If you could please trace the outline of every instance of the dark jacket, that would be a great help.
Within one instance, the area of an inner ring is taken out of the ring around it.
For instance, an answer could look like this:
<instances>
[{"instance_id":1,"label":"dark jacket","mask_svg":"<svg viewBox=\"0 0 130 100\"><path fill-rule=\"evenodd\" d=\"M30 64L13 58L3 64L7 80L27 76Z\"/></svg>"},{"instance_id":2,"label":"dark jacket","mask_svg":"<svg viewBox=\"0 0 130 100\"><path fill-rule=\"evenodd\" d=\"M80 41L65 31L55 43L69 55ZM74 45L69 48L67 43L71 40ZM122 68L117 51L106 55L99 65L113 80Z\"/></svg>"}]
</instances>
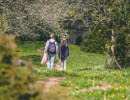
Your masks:
<instances>
[{"instance_id":1,"label":"dark jacket","mask_svg":"<svg viewBox=\"0 0 130 100\"><path fill-rule=\"evenodd\" d=\"M59 59L63 60L62 61L66 60L69 55L69 48L67 44L61 44L59 50L59 54L58 52Z\"/></svg>"}]
</instances>

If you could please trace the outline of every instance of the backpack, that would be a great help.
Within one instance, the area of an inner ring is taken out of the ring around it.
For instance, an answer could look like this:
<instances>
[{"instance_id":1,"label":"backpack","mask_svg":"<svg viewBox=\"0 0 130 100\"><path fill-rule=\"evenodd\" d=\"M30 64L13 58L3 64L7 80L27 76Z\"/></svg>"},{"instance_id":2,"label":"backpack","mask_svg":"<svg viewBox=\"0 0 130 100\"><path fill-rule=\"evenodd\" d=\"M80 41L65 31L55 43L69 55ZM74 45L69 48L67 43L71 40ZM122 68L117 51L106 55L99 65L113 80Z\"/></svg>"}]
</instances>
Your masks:
<instances>
[{"instance_id":1,"label":"backpack","mask_svg":"<svg viewBox=\"0 0 130 100\"><path fill-rule=\"evenodd\" d=\"M53 42L49 41L48 52L48 53L53 54L57 53L56 52L56 46L55 41Z\"/></svg>"}]
</instances>

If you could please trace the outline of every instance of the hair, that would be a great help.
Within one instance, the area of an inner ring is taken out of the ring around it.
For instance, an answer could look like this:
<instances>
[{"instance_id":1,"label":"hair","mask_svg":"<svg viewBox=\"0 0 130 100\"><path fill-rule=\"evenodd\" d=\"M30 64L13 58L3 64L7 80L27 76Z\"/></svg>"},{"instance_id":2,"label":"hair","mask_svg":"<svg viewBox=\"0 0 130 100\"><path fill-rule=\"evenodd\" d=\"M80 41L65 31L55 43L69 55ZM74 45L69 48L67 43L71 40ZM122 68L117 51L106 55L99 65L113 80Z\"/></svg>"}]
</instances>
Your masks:
<instances>
[{"instance_id":1,"label":"hair","mask_svg":"<svg viewBox=\"0 0 130 100\"><path fill-rule=\"evenodd\" d=\"M67 42L66 38L62 38L61 43L62 44L67 44Z\"/></svg>"},{"instance_id":2,"label":"hair","mask_svg":"<svg viewBox=\"0 0 130 100\"><path fill-rule=\"evenodd\" d=\"M50 38L54 38L54 34L52 34L54 33L50 34Z\"/></svg>"}]
</instances>

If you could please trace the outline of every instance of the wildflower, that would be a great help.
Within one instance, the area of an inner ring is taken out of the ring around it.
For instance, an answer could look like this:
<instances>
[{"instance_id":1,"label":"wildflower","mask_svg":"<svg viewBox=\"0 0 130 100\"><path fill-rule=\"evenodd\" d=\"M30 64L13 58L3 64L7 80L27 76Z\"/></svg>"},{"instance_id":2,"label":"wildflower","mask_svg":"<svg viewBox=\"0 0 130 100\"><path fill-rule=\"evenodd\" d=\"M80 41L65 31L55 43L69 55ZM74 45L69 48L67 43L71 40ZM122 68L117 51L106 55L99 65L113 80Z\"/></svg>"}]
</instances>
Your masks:
<instances>
[{"instance_id":1,"label":"wildflower","mask_svg":"<svg viewBox=\"0 0 130 100\"><path fill-rule=\"evenodd\" d=\"M123 95L120 97L125 98L125 96Z\"/></svg>"},{"instance_id":2,"label":"wildflower","mask_svg":"<svg viewBox=\"0 0 130 100\"><path fill-rule=\"evenodd\" d=\"M125 94L123 93L122 93L119 95L123 98L125 98Z\"/></svg>"},{"instance_id":3,"label":"wildflower","mask_svg":"<svg viewBox=\"0 0 130 100\"><path fill-rule=\"evenodd\" d=\"M116 76L117 75L120 73L116 72Z\"/></svg>"},{"instance_id":4,"label":"wildflower","mask_svg":"<svg viewBox=\"0 0 130 100\"><path fill-rule=\"evenodd\" d=\"M89 95L92 95L90 92Z\"/></svg>"},{"instance_id":5,"label":"wildflower","mask_svg":"<svg viewBox=\"0 0 130 100\"><path fill-rule=\"evenodd\" d=\"M72 94L74 95L76 93L73 92Z\"/></svg>"},{"instance_id":6,"label":"wildflower","mask_svg":"<svg viewBox=\"0 0 130 100\"><path fill-rule=\"evenodd\" d=\"M113 94L111 95L112 99L115 95Z\"/></svg>"},{"instance_id":7,"label":"wildflower","mask_svg":"<svg viewBox=\"0 0 130 100\"><path fill-rule=\"evenodd\" d=\"M93 91L89 91L92 93L93 93Z\"/></svg>"},{"instance_id":8,"label":"wildflower","mask_svg":"<svg viewBox=\"0 0 130 100\"><path fill-rule=\"evenodd\" d=\"M128 86L124 86L125 89L128 89Z\"/></svg>"},{"instance_id":9,"label":"wildflower","mask_svg":"<svg viewBox=\"0 0 130 100\"><path fill-rule=\"evenodd\" d=\"M122 86L118 87L122 89L124 87Z\"/></svg>"},{"instance_id":10,"label":"wildflower","mask_svg":"<svg viewBox=\"0 0 130 100\"><path fill-rule=\"evenodd\" d=\"M124 76L120 76L120 78L126 78Z\"/></svg>"},{"instance_id":11,"label":"wildflower","mask_svg":"<svg viewBox=\"0 0 130 100\"><path fill-rule=\"evenodd\" d=\"M118 88L114 88L115 91L118 91L120 89Z\"/></svg>"},{"instance_id":12,"label":"wildflower","mask_svg":"<svg viewBox=\"0 0 130 100\"><path fill-rule=\"evenodd\" d=\"M94 82L94 80L91 81Z\"/></svg>"}]
</instances>

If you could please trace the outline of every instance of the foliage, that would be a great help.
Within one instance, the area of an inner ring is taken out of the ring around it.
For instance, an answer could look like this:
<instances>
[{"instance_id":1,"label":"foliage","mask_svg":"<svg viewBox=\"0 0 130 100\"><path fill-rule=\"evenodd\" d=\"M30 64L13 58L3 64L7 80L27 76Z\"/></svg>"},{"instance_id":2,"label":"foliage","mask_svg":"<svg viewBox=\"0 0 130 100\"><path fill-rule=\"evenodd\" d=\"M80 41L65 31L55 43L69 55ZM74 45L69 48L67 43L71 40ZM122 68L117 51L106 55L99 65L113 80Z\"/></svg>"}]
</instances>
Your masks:
<instances>
[{"instance_id":1,"label":"foliage","mask_svg":"<svg viewBox=\"0 0 130 100\"><path fill-rule=\"evenodd\" d=\"M0 74L1 79L0 84L0 92L1 90L0 96L2 100L21 100L25 99L27 100L39 98L39 92L35 89L32 87L30 87L30 84L34 83L36 79L36 77L32 72L32 65L29 64L26 69L21 68L18 66L16 64L17 59L16 46L13 41L13 37L12 37L1 35L0 40L0 49L1 53L0 66L1 69Z\"/></svg>"},{"instance_id":2,"label":"foliage","mask_svg":"<svg viewBox=\"0 0 130 100\"><path fill-rule=\"evenodd\" d=\"M32 72L32 65L28 63L28 66L27 64L26 69L21 67L17 65L16 64L17 61L19 57L18 56L16 52L16 44L14 42L14 36L9 36L2 34L0 34L0 67L1 68L0 75L0 99L3 100L28 100L32 99L33 100L40 99L40 91L36 90L34 87L30 87L32 86L30 85L36 81L36 74L35 76ZM6 25L3 23L6 23L5 18L4 19L2 15L2 26L1 33L4 33Z\"/></svg>"},{"instance_id":3,"label":"foliage","mask_svg":"<svg viewBox=\"0 0 130 100\"><path fill-rule=\"evenodd\" d=\"M75 3L73 3L73 0L17 0L17 2L12 0L2 0L0 4L0 11L6 13L7 15L7 21L9 26L9 30L5 33L8 34L13 34L17 35L17 39L18 38L21 40L42 40L46 41L46 39L50 33L54 33L60 36L67 33L68 30L65 30L61 24L62 24L64 19L66 19L66 17L70 17L74 20L76 15L78 19L78 15L75 12L79 10L79 4Z\"/></svg>"},{"instance_id":4,"label":"foliage","mask_svg":"<svg viewBox=\"0 0 130 100\"><path fill-rule=\"evenodd\" d=\"M106 32L103 30L107 30L103 27L104 28L100 27L100 24L97 28L97 29L91 31L89 35L83 42L81 45L81 50L85 51L86 52L101 53L105 53L106 49L106 44L108 40L109 42L109 38L106 37L108 37L108 33L107 35Z\"/></svg>"},{"instance_id":5,"label":"foliage","mask_svg":"<svg viewBox=\"0 0 130 100\"><path fill-rule=\"evenodd\" d=\"M6 20L6 16L2 14L0 17L0 33L4 33L8 28L7 26L7 22L4 20Z\"/></svg>"},{"instance_id":6,"label":"foliage","mask_svg":"<svg viewBox=\"0 0 130 100\"><path fill-rule=\"evenodd\" d=\"M91 33L94 34L96 33L92 33L94 32L98 32L96 31L101 30L101 33L98 34L102 34L105 33L107 37L108 32L111 39L111 43L110 43L108 52L109 58L109 60L113 66L108 66L111 68L120 68L120 69L126 66L128 64L126 63L128 56L127 57L128 49L128 41L126 41L126 37L128 36L129 32L129 24L130 18L129 20L130 12L129 14L130 5L129 7L130 1L122 0L121 1L117 0L112 1L110 0L96 0L98 1L91 0L87 7L85 8L86 14L91 22L91 28L90 28L93 32ZM89 44L92 45L93 45L93 43ZM93 39L95 38L94 36ZM105 47L104 45L103 48ZM99 26L100 24L100 28ZM101 41L100 43L102 43ZM98 44L98 41L97 42Z\"/></svg>"}]
</instances>

